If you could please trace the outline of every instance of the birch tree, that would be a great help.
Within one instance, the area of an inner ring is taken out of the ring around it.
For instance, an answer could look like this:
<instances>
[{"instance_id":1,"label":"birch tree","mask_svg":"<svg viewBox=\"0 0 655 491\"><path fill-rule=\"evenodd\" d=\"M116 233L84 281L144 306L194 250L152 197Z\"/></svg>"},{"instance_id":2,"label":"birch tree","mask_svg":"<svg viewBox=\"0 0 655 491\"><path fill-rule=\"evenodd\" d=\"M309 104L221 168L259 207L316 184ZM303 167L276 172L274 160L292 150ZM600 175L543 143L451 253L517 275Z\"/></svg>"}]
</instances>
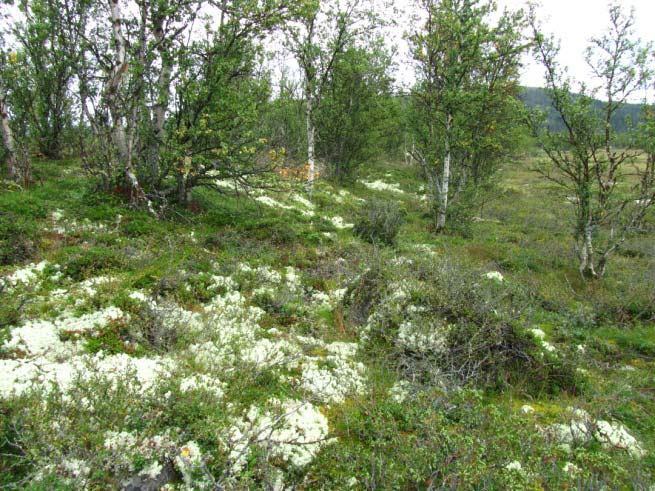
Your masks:
<instances>
[{"instance_id":1,"label":"birch tree","mask_svg":"<svg viewBox=\"0 0 655 491\"><path fill-rule=\"evenodd\" d=\"M235 2L196 0L150 2L146 0L106 0L101 3L89 2L86 11L78 13L73 25L82 40L77 72L79 79L79 102L86 121L94 136L91 142L84 142L84 156L87 168L100 176L106 189L117 186L125 192L134 206L144 206L156 214L155 204L173 201L186 205L192 188L199 185L213 186L218 179L228 178L245 182L256 173L256 154L259 147L253 129L255 125L254 110L268 96L257 77L257 42L291 13L294 2L254 0ZM74 12L80 2L66 0L67 11ZM80 21L80 15L92 18L91 22Z\"/></svg>"},{"instance_id":2,"label":"birch tree","mask_svg":"<svg viewBox=\"0 0 655 491\"><path fill-rule=\"evenodd\" d=\"M586 278L598 278L605 274L608 261L641 222L648 208L652 206L655 198L652 164L647 157L644 165L641 151L634 148L622 148L617 143L617 134L611 122L618 110L628 102L652 76L646 64L649 48L634 37L634 20L632 14L626 15L618 5L612 5L609 11L610 23L608 32L599 37L593 38L586 54L587 63L594 76L591 88L583 84L574 92L573 84L557 62L559 49L553 39L544 37L533 19L536 57L544 67L548 91L553 107L560 116L565 128L562 132L549 131L543 121L533 115L531 122L533 131L548 159L540 163L538 170L544 177L555 183L572 197L575 211L574 235L579 262L580 273ZM604 99L600 111L593 106L595 97Z\"/></svg>"},{"instance_id":3,"label":"birch tree","mask_svg":"<svg viewBox=\"0 0 655 491\"><path fill-rule=\"evenodd\" d=\"M363 47L348 46L335 65L324 94L323 100L317 111L317 129L319 137L317 144L317 154L325 159L330 178L341 181L350 176L356 166L381 154L385 125L390 125L392 120L391 101L392 96L391 55L385 47L383 38L373 38Z\"/></svg>"},{"instance_id":4,"label":"birch tree","mask_svg":"<svg viewBox=\"0 0 655 491\"><path fill-rule=\"evenodd\" d=\"M645 166L642 170L640 178L640 184L641 188L639 193L642 197L635 203L644 208L653 206L655 185L655 104L652 102L644 107L643 121L639 129L639 134L640 147L645 151ZM644 210L637 223L640 225L646 216L646 210ZM655 83L653 83L650 90L655 90Z\"/></svg>"},{"instance_id":5,"label":"birch tree","mask_svg":"<svg viewBox=\"0 0 655 491\"><path fill-rule=\"evenodd\" d=\"M418 81L412 91L413 109L413 122L416 144L412 150L413 158L424 167L435 206L435 226L437 231L445 229L449 207L461 197L464 190L471 184L475 185L512 149L507 136L517 123L517 101L520 58L526 47L522 33L524 21L522 13L503 12L493 26L489 19L495 9L494 2L477 0L421 0L420 7L425 20L422 28L409 36ZM478 144L482 135L487 139L486 147Z\"/></svg>"},{"instance_id":6,"label":"birch tree","mask_svg":"<svg viewBox=\"0 0 655 491\"><path fill-rule=\"evenodd\" d=\"M316 173L316 113L338 59L344 52L347 46L352 45L366 27L364 21L371 19L370 13L365 9L363 0L312 0L306 4L298 21L287 26L286 31L288 35L287 46L296 58L302 74L307 142L307 185L311 193Z\"/></svg>"},{"instance_id":7,"label":"birch tree","mask_svg":"<svg viewBox=\"0 0 655 491\"><path fill-rule=\"evenodd\" d=\"M69 85L74 73L71 61L67 55L71 45L74 46L80 41L70 37L70 25L62 20L60 10L62 6L60 0L22 0L18 5L25 20L15 25L11 32L17 41L18 54L22 68L20 87L16 88L29 123L29 137L38 151L50 159L59 159L63 143L64 132L71 126L71 101Z\"/></svg>"},{"instance_id":8,"label":"birch tree","mask_svg":"<svg viewBox=\"0 0 655 491\"><path fill-rule=\"evenodd\" d=\"M17 149L9 119L8 95L8 91L3 81L0 78L0 128L2 132L3 143L7 154L5 158L6 162L7 176L13 181L21 181L18 166Z\"/></svg>"},{"instance_id":9,"label":"birch tree","mask_svg":"<svg viewBox=\"0 0 655 491\"><path fill-rule=\"evenodd\" d=\"M5 152L5 164L7 177L16 184L23 185L29 184L31 177L29 162L20 143L16 140L12 123L10 102L11 88L16 86L16 80L20 73L17 55L13 52L7 52L3 43L0 39L0 131Z\"/></svg>"}]
</instances>

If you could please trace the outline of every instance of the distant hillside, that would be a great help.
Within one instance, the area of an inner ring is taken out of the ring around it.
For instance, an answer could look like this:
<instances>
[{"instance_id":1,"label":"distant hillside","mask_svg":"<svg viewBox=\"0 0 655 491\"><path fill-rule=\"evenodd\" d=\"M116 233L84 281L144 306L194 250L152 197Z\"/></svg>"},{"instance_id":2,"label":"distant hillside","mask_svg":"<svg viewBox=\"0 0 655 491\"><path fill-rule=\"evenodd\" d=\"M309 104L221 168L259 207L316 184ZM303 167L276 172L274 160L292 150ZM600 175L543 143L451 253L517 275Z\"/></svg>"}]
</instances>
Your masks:
<instances>
[{"instance_id":1,"label":"distant hillside","mask_svg":"<svg viewBox=\"0 0 655 491\"><path fill-rule=\"evenodd\" d=\"M554 130L559 130L563 129L563 123L552 107L550 99L545 89L532 87L525 87L522 95L522 99L529 108L543 108L549 111L548 118L549 127ZM628 129L629 125L635 124L641 120L642 104L627 104L618 111L612 121L614 128L619 132L624 132ZM600 109L603 103L599 100L595 100L594 105Z\"/></svg>"}]
</instances>

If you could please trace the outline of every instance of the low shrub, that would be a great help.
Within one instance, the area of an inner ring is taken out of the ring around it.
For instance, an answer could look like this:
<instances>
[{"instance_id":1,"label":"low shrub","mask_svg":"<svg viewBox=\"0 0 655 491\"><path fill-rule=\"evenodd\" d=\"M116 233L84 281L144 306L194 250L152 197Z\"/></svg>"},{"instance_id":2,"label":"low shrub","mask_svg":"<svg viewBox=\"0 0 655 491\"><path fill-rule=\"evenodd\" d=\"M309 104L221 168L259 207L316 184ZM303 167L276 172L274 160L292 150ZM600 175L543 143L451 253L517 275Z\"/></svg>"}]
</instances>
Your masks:
<instances>
[{"instance_id":1,"label":"low shrub","mask_svg":"<svg viewBox=\"0 0 655 491\"><path fill-rule=\"evenodd\" d=\"M136 343L145 345L157 352L168 352L174 347L181 335L187 327L188 320L180 314L174 305L168 305L164 303L155 308L144 305L132 316L133 324L131 331L131 336Z\"/></svg>"},{"instance_id":2,"label":"low shrub","mask_svg":"<svg viewBox=\"0 0 655 491\"><path fill-rule=\"evenodd\" d=\"M126 266L126 262L123 256L116 250L105 247L98 246L90 249L76 248L75 252L66 260L63 269L64 273L76 281L80 281L86 278L117 269L120 269Z\"/></svg>"},{"instance_id":3,"label":"low shrub","mask_svg":"<svg viewBox=\"0 0 655 491\"><path fill-rule=\"evenodd\" d=\"M479 391L466 389L448 393L435 389L424 389L414 394L411 400L399 402L379 397L337 411L334 433L340 438L340 444L327 446L311 465L305 480L313 483L320 482L322 489L347 489L461 491L473 489L495 491L526 491L576 489L646 489L650 482L650 472L645 465L620 457L607 455L601 448L577 449L574 455L568 454L555 442L546 439L529 418L505 406L494 404Z\"/></svg>"},{"instance_id":4,"label":"low shrub","mask_svg":"<svg viewBox=\"0 0 655 491\"><path fill-rule=\"evenodd\" d=\"M360 275L354 283L349 288L344 301L346 307L348 320L353 324L358 325L364 325L372 312L381 301L383 294L383 286L386 284L388 271L377 261L372 263L370 268Z\"/></svg>"},{"instance_id":5,"label":"low shrub","mask_svg":"<svg viewBox=\"0 0 655 491\"><path fill-rule=\"evenodd\" d=\"M576 392L579 388L574 364L562 353L551 351L550 346L531 335L529 321L530 307L528 295L519 287L497 279L487 277L485 272L465 268L453 262L430 260L388 261L388 266L379 265L361 276L347 294L347 305L351 320L360 321L360 336L372 358L389 360L395 370L401 371L411 380L420 380L427 385L441 384L448 381L458 384L474 383L484 387L500 389L509 385L524 385L528 391L555 393L561 390Z\"/></svg>"},{"instance_id":6,"label":"low shrub","mask_svg":"<svg viewBox=\"0 0 655 491\"><path fill-rule=\"evenodd\" d=\"M123 220L120 228L121 234L131 238L145 236L155 236L162 231L162 226L153 219L141 217L134 217L134 218Z\"/></svg>"},{"instance_id":7,"label":"low shrub","mask_svg":"<svg viewBox=\"0 0 655 491\"><path fill-rule=\"evenodd\" d=\"M354 230L355 234L364 240L376 244L394 245L399 231L405 220L405 215L398 205L395 201L376 200L372 200L364 205L363 210L356 219Z\"/></svg>"},{"instance_id":8,"label":"low shrub","mask_svg":"<svg viewBox=\"0 0 655 491\"><path fill-rule=\"evenodd\" d=\"M23 217L8 213L0 216L0 265L9 265L26 261L34 256L37 250L39 233L39 228L34 220L30 217Z\"/></svg>"}]
</instances>

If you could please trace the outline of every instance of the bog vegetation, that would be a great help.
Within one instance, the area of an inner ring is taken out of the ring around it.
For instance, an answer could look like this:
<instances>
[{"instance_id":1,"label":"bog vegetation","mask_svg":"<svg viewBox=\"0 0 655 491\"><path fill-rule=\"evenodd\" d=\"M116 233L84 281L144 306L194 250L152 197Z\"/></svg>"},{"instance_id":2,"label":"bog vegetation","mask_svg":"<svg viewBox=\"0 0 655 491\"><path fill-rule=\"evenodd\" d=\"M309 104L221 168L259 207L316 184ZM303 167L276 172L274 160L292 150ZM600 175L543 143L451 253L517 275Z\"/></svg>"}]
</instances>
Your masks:
<instances>
[{"instance_id":1,"label":"bog vegetation","mask_svg":"<svg viewBox=\"0 0 655 491\"><path fill-rule=\"evenodd\" d=\"M610 5L607 29L591 41L585 57L595 77L580 85L558 64L559 46L541 27L537 9L501 12L488 0L421 0L411 4L412 19L401 26L394 8L362 0L229 1L33 0L0 7L0 113L3 141L0 198L0 489L40 490L560 490L655 490L655 135L653 46L634 37L632 13ZM546 87L529 90L518 85L523 61L531 55L544 69ZM402 30L411 59L400 58L389 37ZM394 78L404 70L415 70L411 88Z\"/></svg>"}]
</instances>

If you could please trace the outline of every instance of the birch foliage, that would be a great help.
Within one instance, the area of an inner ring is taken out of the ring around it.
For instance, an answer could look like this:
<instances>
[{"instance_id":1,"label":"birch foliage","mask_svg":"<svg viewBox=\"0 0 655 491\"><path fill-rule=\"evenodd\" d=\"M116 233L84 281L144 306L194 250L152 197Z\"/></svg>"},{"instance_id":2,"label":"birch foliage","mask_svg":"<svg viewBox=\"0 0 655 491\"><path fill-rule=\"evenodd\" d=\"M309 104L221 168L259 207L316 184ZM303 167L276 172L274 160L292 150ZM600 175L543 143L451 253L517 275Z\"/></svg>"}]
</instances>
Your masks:
<instances>
[{"instance_id":1,"label":"birch foliage","mask_svg":"<svg viewBox=\"0 0 655 491\"><path fill-rule=\"evenodd\" d=\"M316 162L317 112L337 63L349 46L354 46L361 35L369 30L375 25L373 13L367 0L335 0L325 1L311 0L306 2L297 21L287 25L285 31L288 36L286 43L287 48L294 56L299 65L302 77L302 89L305 106L305 117L307 140L307 183L310 193L317 173Z\"/></svg>"},{"instance_id":2,"label":"birch foliage","mask_svg":"<svg viewBox=\"0 0 655 491\"><path fill-rule=\"evenodd\" d=\"M413 110L412 119L415 142L413 157L423 166L433 198L436 230L445 229L449 207L460 199L468 188L479 186L495 169L498 164L512 149L519 114L517 101L520 58L526 47L522 33L524 18L522 12L512 13L505 10L494 24L490 20L495 11L494 2L475 0L421 0L420 5L423 21L421 28L409 34L416 71L417 82L412 91Z\"/></svg>"},{"instance_id":3,"label":"birch foliage","mask_svg":"<svg viewBox=\"0 0 655 491\"><path fill-rule=\"evenodd\" d=\"M44 58L52 64L61 62L71 80L69 102L75 106L81 137L79 141L84 168L99 178L102 188L123 192L134 206L146 207L153 214L159 214L159 206L172 202L187 203L192 189L197 186L216 187L216 180L229 179L247 188L254 176L269 169L279 156L275 152L267 159L259 158L264 145L256 133L258 108L268 97L268 84L261 70L260 46L264 37L292 14L300 2L257 0L156 0L105 0L101 1L39 0L39 5L56 5L43 20L43 24L62 37L61 50ZM27 26L17 26L17 32L28 35ZM45 27L38 32L49 33Z\"/></svg>"},{"instance_id":4,"label":"birch foliage","mask_svg":"<svg viewBox=\"0 0 655 491\"><path fill-rule=\"evenodd\" d=\"M611 123L615 115L648 81L652 75L647 65L649 48L636 39L633 31L634 19L616 4L609 8L610 23L608 31L600 37L593 38L586 53L587 63L595 78L590 85L582 84L574 91L573 83L557 61L559 48L553 39L542 35L534 20L535 55L544 68L548 91L553 106L561 118L565 129L560 132L549 130L543 120L533 114L531 120L534 135L547 158L539 164L538 171L566 192L574 210L573 234L576 242L580 273L585 277L594 278L604 276L610 258L639 226L655 199L655 184L652 159L647 156L644 164L635 127L622 137L629 145L619 145L619 136ZM642 143L647 149L650 141L647 111ZM595 97L604 99L599 110L594 105Z\"/></svg>"}]
</instances>

